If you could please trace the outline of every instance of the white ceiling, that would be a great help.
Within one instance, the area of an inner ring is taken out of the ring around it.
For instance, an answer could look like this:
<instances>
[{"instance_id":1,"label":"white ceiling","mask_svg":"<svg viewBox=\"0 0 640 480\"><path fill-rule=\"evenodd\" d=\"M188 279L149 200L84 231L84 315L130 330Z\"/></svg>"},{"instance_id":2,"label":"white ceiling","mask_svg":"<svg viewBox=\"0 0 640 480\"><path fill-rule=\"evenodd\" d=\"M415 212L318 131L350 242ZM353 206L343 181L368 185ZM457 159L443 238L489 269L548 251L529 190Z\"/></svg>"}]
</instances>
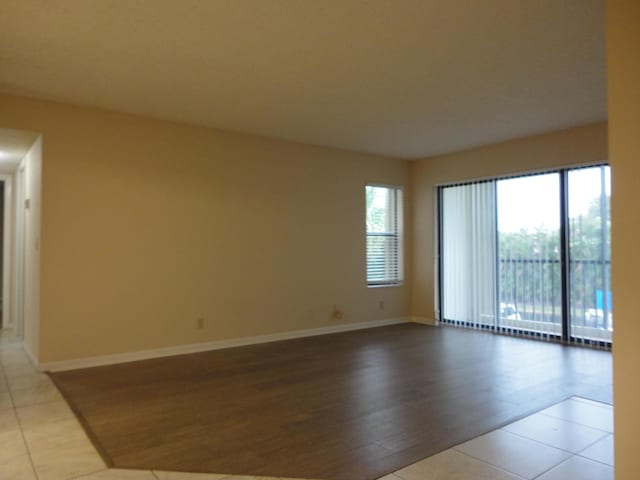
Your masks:
<instances>
[{"instance_id":1,"label":"white ceiling","mask_svg":"<svg viewBox=\"0 0 640 480\"><path fill-rule=\"evenodd\" d=\"M0 23L0 91L91 106L296 141L407 158L416 158L604 120L606 114L603 0L102 0L2 0Z\"/></svg>"}]
</instances>

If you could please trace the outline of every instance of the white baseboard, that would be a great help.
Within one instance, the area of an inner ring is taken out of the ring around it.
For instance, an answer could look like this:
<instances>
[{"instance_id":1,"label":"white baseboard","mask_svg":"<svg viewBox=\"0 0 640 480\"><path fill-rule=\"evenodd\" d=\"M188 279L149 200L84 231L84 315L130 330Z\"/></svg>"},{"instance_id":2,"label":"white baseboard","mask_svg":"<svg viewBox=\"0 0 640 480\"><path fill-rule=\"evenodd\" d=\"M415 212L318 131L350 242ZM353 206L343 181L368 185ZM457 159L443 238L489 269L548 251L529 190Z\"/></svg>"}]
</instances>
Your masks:
<instances>
[{"instance_id":1,"label":"white baseboard","mask_svg":"<svg viewBox=\"0 0 640 480\"><path fill-rule=\"evenodd\" d=\"M413 321L413 317L403 317L390 319L339 325L271 334L246 337L201 343L175 346L156 349L99 356L52 362L36 363L38 368L43 371L61 371L130 362L147 359L200 352L242 346L320 335L350 331L406 323Z\"/></svg>"},{"instance_id":2,"label":"white baseboard","mask_svg":"<svg viewBox=\"0 0 640 480\"><path fill-rule=\"evenodd\" d=\"M428 325L437 326L438 322L434 319L425 317L412 316L411 318L410 316L411 322L423 324Z\"/></svg>"}]
</instances>

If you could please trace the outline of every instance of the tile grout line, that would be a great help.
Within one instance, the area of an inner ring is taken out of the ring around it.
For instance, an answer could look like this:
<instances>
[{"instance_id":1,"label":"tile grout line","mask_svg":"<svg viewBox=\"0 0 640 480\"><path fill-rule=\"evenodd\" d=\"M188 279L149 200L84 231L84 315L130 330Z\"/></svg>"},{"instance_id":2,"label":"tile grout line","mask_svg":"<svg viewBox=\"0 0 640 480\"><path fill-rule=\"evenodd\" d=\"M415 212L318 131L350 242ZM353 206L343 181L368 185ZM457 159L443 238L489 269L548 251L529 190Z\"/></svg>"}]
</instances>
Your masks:
<instances>
[{"instance_id":1,"label":"tile grout line","mask_svg":"<svg viewBox=\"0 0 640 480\"><path fill-rule=\"evenodd\" d=\"M502 466L496 465L484 459L475 456L463 451L459 450L455 447L459 446L457 445L451 448L451 450L455 450L456 452L481 462L499 470L503 471L516 476L517 477L522 478L526 480L526 477L523 477L517 473L507 469ZM547 445L531 440L542 445Z\"/></svg>"},{"instance_id":2,"label":"tile grout line","mask_svg":"<svg viewBox=\"0 0 640 480\"><path fill-rule=\"evenodd\" d=\"M607 438L609 436L613 436L614 434L613 432L609 432L607 436L601 438L590 444L576 453L575 452L575 456L579 456L582 458L593 461L600 464L608 466L613 468L613 465L610 465L604 462L587 457L581 455L581 453Z\"/></svg>"},{"instance_id":3,"label":"tile grout line","mask_svg":"<svg viewBox=\"0 0 640 480\"><path fill-rule=\"evenodd\" d=\"M604 462L580 455L584 451L608 437L613 435L614 433L610 431L604 430L556 416L547 414L540 411L540 413L548 417L589 428L606 433L606 435L592 442L577 452L572 452L556 446L545 443L505 429L505 428L498 429L505 432L536 443L568 453L571 455L532 478L532 480L540 478L547 473L562 464L576 457L595 462L607 467L613 468L613 466ZM460 444L450 448L469 457L498 468L512 474L518 476L518 474L480 458L457 449ZM592 406L607 410L607 407L600 407L594 405ZM558 402L557 405L564 402Z\"/></svg>"},{"instance_id":4,"label":"tile grout line","mask_svg":"<svg viewBox=\"0 0 640 480\"><path fill-rule=\"evenodd\" d=\"M13 411L20 431L20 435L22 439L34 476L37 480L39 478L31 453L31 451L28 445L16 406L14 402L13 394L9 385L8 379L5 371L4 364L2 366L2 372L3 378L7 386L7 391L9 395L12 406ZM0 344L0 351L2 351L2 346L7 344ZM19 347L22 349L22 346Z\"/></svg>"},{"instance_id":5,"label":"tile grout line","mask_svg":"<svg viewBox=\"0 0 640 480\"><path fill-rule=\"evenodd\" d=\"M18 408L27 408L56 402L54 401L43 401L25 405L17 406L15 403L10 385L3 364L2 369L3 376L7 386L7 391L10 397L13 409L23 442L25 446L34 475L36 479L40 478L32 457L32 453L26 438L22 424L18 412ZM108 470L108 466L91 472L87 472L76 476L67 477L68 480L84 477ZM23 354L24 352L21 344L17 344ZM2 351L2 344L0 344L0 351ZM29 359L29 365L33 366L30 361ZM19 391L25 389L15 389ZM23 376L29 374L21 374ZM54 385L56 389L58 388Z\"/></svg>"},{"instance_id":6,"label":"tile grout line","mask_svg":"<svg viewBox=\"0 0 640 480\"><path fill-rule=\"evenodd\" d=\"M538 479L560 465L566 462L575 456L577 455L575 453L567 458L555 465L542 472L531 479L532 480Z\"/></svg>"},{"instance_id":7,"label":"tile grout line","mask_svg":"<svg viewBox=\"0 0 640 480\"><path fill-rule=\"evenodd\" d=\"M531 440L552 448L564 451L572 455L578 455L579 452L575 452L547 443L526 436L506 429L504 428L513 424L509 424L499 429L525 439ZM613 434L613 432L608 432L603 430L593 429L603 433L604 435L588 445L588 446L580 450L581 452L598 442L602 440L607 436ZM586 427L585 425L579 424L561 419L556 417L545 415L545 416L570 423L576 425Z\"/></svg>"},{"instance_id":8,"label":"tile grout line","mask_svg":"<svg viewBox=\"0 0 640 480\"><path fill-rule=\"evenodd\" d=\"M607 463L588 457L583 456L578 453L573 456L577 456L583 459L591 461L608 467L613 468L613 465L611 465Z\"/></svg>"},{"instance_id":9,"label":"tile grout line","mask_svg":"<svg viewBox=\"0 0 640 480\"><path fill-rule=\"evenodd\" d=\"M540 413L548 417L589 428L606 433L606 435L592 442L577 452L572 452L559 447L542 442L505 429L505 428L498 429L526 440L558 450L569 454L569 456L561 461L535 476L533 480L539 478L560 465L576 457L578 457L595 462L607 467L614 468L611 465L579 454L583 452L594 445L602 441L609 436L613 435L613 432L593 427L577 422L572 421L565 418L547 414L540 411ZM466 456L519 477L517 473L513 472L491 462L458 449L461 444L451 447L451 449ZM607 410L607 407L600 407L594 405L592 406ZM556 405L564 402L558 402Z\"/></svg>"},{"instance_id":10,"label":"tile grout line","mask_svg":"<svg viewBox=\"0 0 640 480\"><path fill-rule=\"evenodd\" d=\"M480 458L474 456L465 452L456 449L456 446L450 448L450 450L455 450L456 452L480 462L491 467L495 469L506 473L514 476L519 479L528 480L524 477L515 472L508 470L501 466L492 464L492 463Z\"/></svg>"},{"instance_id":11,"label":"tile grout line","mask_svg":"<svg viewBox=\"0 0 640 480\"><path fill-rule=\"evenodd\" d=\"M498 429L517 436L521 438L539 443L548 447L554 448L570 454L571 455L576 455L576 453L547 443L539 441L523 435L507 430L506 431L504 427L502 428Z\"/></svg>"},{"instance_id":12,"label":"tile grout line","mask_svg":"<svg viewBox=\"0 0 640 480\"><path fill-rule=\"evenodd\" d=\"M98 473L103 472L110 470L109 467L97 470L90 472L83 473L76 476L73 475L65 478L65 480L75 480L85 478L94 475Z\"/></svg>"},{"instance_id":13,"label":"tile grout line","mask_svg":"<svg viewBox=\"0 0 640 480\"><path fill-rule=\"evenodd\" d=\"M89 472L82 473L77 475L66 476L65 480L74 480L79 479L110 470L110 467L103 461L106 467ZM49 400L23 406L24 407L30 407L43 405L53 403L54 403L58 400ZM61 394L61 393L55 384L55 382L51 382L54 389L56 389L61 396L63 401L70 410L71 407L64 397ZM79 423L74 414L73 416L74 420ZM30 450L27 444L27 448L30 455ZM95 447L92 443L91 445L95 451ZM86 434L83 428L83 432ZM96 453L99 454L96 449ZM38 477L36 471L36 476ZM16 414L17 417L17 411ZM34 468L35 471L35 465Z\"/></svg>"},{"instance_id":14,"label":"tile grout line","mask_svg":"<svg viewBox=\"0 0 640 480\"><path fill-rule=\"evenodd\" d=\"M613 466L602 462L585 457L583 457L580 455L576 453L564 460L558 464L541 473L532 479L530 480L535 480L540 478L544 475L550 471L567 462L575 458L575 457L579 457L585 460L593 461L594 462L609 468L613 469Z\"/></svg>"},{"instance_id":15,"label":"tile grout line","mask_svg":"<svg viewBox=\"0 0 640 480\"><path fill-rule=\"evenodd\" d=\"M540 414L550 418L558 419L563 421L577 425L595 430L597 430L608 434L612 434L613 432L582 423L577 421L569 420L565 418L553 415L548 414L541 411Z\"/></svg>"},{"instance_id":16,"label":"tile grout line","mask_svg":"<svg viewBox=\"0 0 640 480\"><path fill-rule=\"evenodd\" d=\"M574 395L570 397L569 396L569 400L577 401L578 402L607 410L613 409L614 405L603 401L594 400L584 397L578 395Z\"/></svg>"},{"instance_id":17,"label":"tile grout line","mask_svg":"<svg viewBox=\"0 0 640 480\"><path fill-rule=\"evenodd\" d=\"M531 480L534 480L540 478L547 473L552 470L578 456L580 455L577 453L571 453L573 454L559 463L553 466L536 476ZM586 457L582 457L580 458L584 458Z\"/></svg>"}]
</instances>

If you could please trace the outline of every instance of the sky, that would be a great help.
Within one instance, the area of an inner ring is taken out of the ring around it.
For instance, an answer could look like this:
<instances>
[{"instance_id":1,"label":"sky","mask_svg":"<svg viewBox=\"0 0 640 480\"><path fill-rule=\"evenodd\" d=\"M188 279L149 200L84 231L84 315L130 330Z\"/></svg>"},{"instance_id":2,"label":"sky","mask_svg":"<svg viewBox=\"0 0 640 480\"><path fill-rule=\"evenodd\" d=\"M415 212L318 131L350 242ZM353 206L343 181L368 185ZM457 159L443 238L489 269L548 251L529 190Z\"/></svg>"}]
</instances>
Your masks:
<instances>
[{"instance_id":1,"label":"sky","mask_svg":"<svg viewBox=\"0 0 640 480\"><path fill-rule=\"evenodd\" d=\"M497 182L498 208L498 228L500 232L517 232L523 229L533 229L539 225L548 229L559 229L560 220L559 205L559 174L554 173L501 180ZM600 167L570 170L568 187L569 201L569 217L575 217L586 213L591 202L600 195L601 184ZM606 190L610 196L610 168L605 166Z\"/></svg>"}]
</instances>

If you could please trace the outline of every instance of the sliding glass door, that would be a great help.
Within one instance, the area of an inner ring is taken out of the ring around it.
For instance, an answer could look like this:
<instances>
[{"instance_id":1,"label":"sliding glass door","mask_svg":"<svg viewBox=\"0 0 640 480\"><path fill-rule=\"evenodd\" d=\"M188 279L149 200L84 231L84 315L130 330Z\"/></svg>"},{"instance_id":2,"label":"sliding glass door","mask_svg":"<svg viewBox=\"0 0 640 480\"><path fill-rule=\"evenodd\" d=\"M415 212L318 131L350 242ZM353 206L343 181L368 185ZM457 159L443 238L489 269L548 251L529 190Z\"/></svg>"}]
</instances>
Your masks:
<instances>
[{"instance_id":1,"label":"sliding glass door","mask_svg":"<svg viewBox=\"0 0 640 480\"><path fill-rule=\"evenodd\" d=\"M612 302L610 272L611 265L610 248L610 168L605 166L573 170L568 172L569 256L570 335L576 341L606 341L610 343L613 327Z\"/></svg>"},{"instance_id":2,"label":"sliding glass door","mask_svg":"<svg viewBox=\"0 0 640 480\"><path fill-rule=\"evenodd\" d=\"M593 343L611 343L612 309L610 283L610 230L609 213L610 175L608 166L599 166L518 177L492 180L444 187L439 188L440 216L440 316L442 321L467 326L542 337Z\"/></svg>"},{"instance_id":3,"label":"sliding glass door","mask_svg":"<svg viewBox=\"0 0 640 480\"><path fill-rule=\"evenodd\" d=\"M558 173L547 174L500 180L495 183L497 187L499 287L500 314L498 318L498 326L535 333L544 336L562 334L560 231L560 178Z\"/></svg>"}]
</instances>

